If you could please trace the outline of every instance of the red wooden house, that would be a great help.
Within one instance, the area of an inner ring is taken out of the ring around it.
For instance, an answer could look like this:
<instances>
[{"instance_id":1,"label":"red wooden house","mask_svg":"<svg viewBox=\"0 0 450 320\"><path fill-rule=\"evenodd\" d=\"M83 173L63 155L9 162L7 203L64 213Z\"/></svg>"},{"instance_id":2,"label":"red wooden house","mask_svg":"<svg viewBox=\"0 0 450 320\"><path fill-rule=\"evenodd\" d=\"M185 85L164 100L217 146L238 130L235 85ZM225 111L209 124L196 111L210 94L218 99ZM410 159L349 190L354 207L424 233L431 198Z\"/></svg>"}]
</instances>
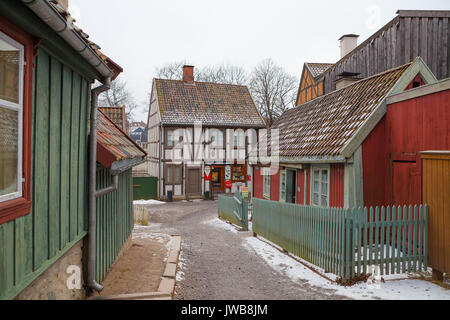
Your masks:
<instances>
[{"instance_id":1,"label":"red wooden house","mask_svg":"<svg viewBox=\"0 0 450 320\"><path fill-rule=\"evenodd\" d=\"M449 96L450 79L439 82L420 57L413 62L364 79L341 89L319 97L288 111L273 125L272 129L279 129L279 171L274 175L253 153L249 159L252 168L254 197L292 203L329 207L357 207L361 206L417 204L421 202L421 175L420 152L427 150L450 150L449 131L450 127Z\"/></svg>"}]
</instances>

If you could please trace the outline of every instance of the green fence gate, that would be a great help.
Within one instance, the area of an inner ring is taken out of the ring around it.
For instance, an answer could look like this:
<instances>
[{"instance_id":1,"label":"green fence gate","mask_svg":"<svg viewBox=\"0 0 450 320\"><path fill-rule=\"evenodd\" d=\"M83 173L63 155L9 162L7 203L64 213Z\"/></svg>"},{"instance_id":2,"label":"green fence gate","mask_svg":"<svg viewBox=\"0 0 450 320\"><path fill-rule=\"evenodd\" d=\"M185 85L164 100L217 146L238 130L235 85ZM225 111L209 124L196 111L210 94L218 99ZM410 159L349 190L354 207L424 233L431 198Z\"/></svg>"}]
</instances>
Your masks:
<instances>
[{"instance_id":1,"label":"green fence gate","mask_svg":"<svg viewBox=\"0 0 450 320\"><path fill-rule=\"evenodd\" d=\"M133 200L156 200L158 196L157 191L158 177L133 177Z\"/></svg>"},{"instance_id":2,"label":"green fence gate","mask_svg":"<svg viewBox=\"0 0 450 320\"><path fill-rule=\"evenodd\" d=\"M289 204L258 199L253 199L253 232L280 246L284 249L318 266L327 272L335 274L343 279L350 279L362 274L375 274L379 275L421 271L427 269L427 254L428 206L390 207L355 209L333 208L322 208Z\"/></svg>"},{"instance_id":3,"label":"green fence gate","mask_svg":"<svg viewBox=\"0 0 450 320\"><path fill-rule=\"evenodd\" d=\"M238 190L234 195L219 195L219 217L241 227L245 230L248 230L248 201L242 197Z\"/></svg>"}]
</instances>

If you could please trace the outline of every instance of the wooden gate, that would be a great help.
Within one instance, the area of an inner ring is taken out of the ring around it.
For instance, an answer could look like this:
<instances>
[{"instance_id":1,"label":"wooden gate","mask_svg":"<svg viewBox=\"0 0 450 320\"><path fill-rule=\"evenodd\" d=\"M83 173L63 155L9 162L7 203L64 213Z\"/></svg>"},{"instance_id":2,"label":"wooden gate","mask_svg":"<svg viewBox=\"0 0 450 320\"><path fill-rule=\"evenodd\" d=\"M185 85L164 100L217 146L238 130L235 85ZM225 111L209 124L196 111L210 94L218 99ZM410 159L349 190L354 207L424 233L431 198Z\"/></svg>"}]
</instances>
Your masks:
<instances>
[{"instance_id":1,"label":"wooden gate","mask_svg":"<svg viewBox=\"0 0 450 320\"><path fill-rule=\"evenodd\" d=\"M186 191L186 195L189 196L200 196L202 192L201 181L201 169L199 168L187 168L187 174Z\"/></svg>"},{"instance_id":2,"label":"wooden gate","mask_svg":"<svg viewBox=\"0 0 450 320\"><path fill-rule=\"evenodd\" d=\"M248 202L240 194L237 190L234 195L219 195L219 217L241 227L248 231Z\"/></svg>"},{"instance_id":3,"label":"wooden gate","mask_svg":"<svg viewBox=\"0 0 450 320\"><path fill-rule=\"evenodd\" d=\"M428 204L430 208L429 217L429 264L433 269L433 273L436 278L442 279L442 273L450 273L450 176L450 151L438 151L434 152L422 152L423 166L423 201Z\"/></svg>"}]
</instances>

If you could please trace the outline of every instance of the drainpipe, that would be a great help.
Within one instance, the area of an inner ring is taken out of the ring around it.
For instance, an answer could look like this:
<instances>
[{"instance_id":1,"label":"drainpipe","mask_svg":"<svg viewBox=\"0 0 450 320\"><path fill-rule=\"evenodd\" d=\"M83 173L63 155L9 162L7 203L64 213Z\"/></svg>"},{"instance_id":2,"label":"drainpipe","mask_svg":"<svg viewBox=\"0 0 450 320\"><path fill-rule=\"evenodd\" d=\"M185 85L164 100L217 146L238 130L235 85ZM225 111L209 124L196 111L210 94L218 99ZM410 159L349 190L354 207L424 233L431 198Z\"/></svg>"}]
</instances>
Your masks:
<instances>
[{"instance_id":1,"label":"drainpipe","mask_svg":"<svg viewBox=\"0 0 450 320\"><path fill-rule=\"evenodd\" d=\"M97 192L96 191L97 140L97 126L98 104L98 98L99 94L110 89L111 82L111 78L107 77L101 86L92 89L91 94L90 136L89 171L90 176L89 193L89 235L88 276L87 287L98 292L103 291L103 286L97 283L95 279L96 253L96 197L100 196L105 194L105 190L112 191L111 187ZM117 187L118 176L114 176L114 181Z\"/></svg>"}]
</instances>

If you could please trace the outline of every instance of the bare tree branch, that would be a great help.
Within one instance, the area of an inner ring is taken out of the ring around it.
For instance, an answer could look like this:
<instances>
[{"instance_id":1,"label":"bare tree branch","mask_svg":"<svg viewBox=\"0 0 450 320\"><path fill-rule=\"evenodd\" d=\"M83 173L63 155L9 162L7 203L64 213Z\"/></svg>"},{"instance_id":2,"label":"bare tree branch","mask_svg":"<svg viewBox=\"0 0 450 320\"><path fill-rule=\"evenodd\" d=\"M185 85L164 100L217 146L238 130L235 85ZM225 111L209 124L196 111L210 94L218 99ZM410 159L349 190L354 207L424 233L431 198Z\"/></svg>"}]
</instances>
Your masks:
<instances>
[{"instance_id":1,"label":"bare tree branch","mask_svg":"<svg viewBox=\"0 0 450 320\"><path fill-rule=\"evenodd\" d=\"M104 107L120 107L125 106L126 117L128 122L133 122L133 113L138 107L138 106L134 98L127 88L126 82L119 78L112 82L110 90L103 93L99 96L99 106Z\"/></svg>"},{"instance_id":2,"label":"bare tree branch","mask_svg":"<svg viewBox=\"0 0 450 320\"><path fill-rule=\"evenodd\" d=\"M254 100L261 114L266 120L268 126L271 126L277 118L281 116L285 111L293 106L295 102L295 95L297 81L296 78L290 75L281 67L275 64L272 59L266 59L257 65L253 71L249 84L249 88L252 94Z\"/></svg>"}]
</instances>

